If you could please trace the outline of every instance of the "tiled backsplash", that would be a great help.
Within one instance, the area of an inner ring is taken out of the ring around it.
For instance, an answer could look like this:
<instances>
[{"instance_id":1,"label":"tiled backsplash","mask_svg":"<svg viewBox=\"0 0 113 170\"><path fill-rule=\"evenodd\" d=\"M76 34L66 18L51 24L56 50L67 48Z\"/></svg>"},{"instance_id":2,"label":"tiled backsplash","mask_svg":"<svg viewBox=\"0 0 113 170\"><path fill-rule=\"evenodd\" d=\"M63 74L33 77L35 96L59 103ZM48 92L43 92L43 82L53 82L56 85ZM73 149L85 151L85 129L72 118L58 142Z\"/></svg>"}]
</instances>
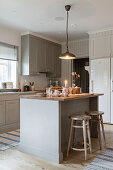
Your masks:
<instances>
[{"instance_id":1,"label":"tiled backsplash","mask_svg":"<svg viewBox=\"0 0 113 170\"><path fill-rule=\"evenodd\" d=\"M45 90L45 89L48 85L48 78L45 76L47 75L41 74L37 76L20 76L20 82L19 80L20 84L20 87L23 92L23 87L25 83L25 79L26 81L29 86L29 82L34 82L35 90Z\"/></svg>"}]
</instances>

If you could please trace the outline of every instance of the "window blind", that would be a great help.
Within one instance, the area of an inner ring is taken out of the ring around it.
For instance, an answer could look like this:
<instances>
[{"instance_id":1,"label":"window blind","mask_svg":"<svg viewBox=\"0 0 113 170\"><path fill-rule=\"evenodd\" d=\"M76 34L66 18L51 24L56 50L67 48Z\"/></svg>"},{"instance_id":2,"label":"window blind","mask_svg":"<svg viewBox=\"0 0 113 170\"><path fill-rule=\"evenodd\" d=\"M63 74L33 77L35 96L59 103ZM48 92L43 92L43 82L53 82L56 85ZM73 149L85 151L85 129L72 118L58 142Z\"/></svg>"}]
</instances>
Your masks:
<instances>
[{"instance_id":1,"label":"window blind","mask_svg":"<svg viewBox=\"0 0 113 170\"><path fill-rule=\"evenodd\" d=\"M17 61L18 59L17 50L18 50L16 46L10 45L4 43L0 43L0 59L10 60Z\"/></svg>"}]
</instances>

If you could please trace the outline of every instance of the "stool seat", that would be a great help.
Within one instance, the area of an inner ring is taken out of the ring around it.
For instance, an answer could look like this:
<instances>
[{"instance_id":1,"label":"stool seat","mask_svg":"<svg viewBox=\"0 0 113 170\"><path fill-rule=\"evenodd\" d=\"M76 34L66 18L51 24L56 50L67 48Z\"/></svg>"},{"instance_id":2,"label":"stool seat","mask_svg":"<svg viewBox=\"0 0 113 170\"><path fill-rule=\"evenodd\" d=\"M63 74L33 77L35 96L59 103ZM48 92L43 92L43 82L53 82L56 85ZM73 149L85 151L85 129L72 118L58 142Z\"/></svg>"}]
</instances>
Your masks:
<instances>
[{"instance_id":1,"label":"stool seat","mask_svg":"<svg viewBox=\"0 0 113 170\"><path fill-rule=\"evenodd\" d=\"M78 114L76 115L72 115L70 118L73 120L82 120L80 121L86 120L90 120L92 118L90 116L83 114L84 115Z\"/></svg>"},{"instance_id":2,"label":"stool seat","mask_svg":"<svg viewBox=\"0 0 113 170\"><path fill-rule=\"evenodd\" d=\"M101 111L89 111L85 113L88 115L93 116L103 115L105 113Z\"/></svg>"}]
</instances>

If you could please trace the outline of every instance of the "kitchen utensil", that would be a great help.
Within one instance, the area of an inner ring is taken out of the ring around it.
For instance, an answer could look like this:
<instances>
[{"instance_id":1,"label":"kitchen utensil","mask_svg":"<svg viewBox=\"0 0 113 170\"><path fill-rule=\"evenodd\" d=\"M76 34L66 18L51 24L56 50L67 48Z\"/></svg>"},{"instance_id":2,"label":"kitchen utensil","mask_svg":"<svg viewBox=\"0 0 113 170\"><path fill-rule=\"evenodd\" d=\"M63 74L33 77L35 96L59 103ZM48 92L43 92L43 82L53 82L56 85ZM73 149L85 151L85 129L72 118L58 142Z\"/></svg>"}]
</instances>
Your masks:
<instances>
[{"instance_id":1,"label":"kitchen utensil","mask_svg":"<svg viewBox=\"0 0 113 170\"><path fill-rule=\"evenodd\" d=\"M3 82L1 83L2 89L6 89L6 82Z\"/></svg>"},{"instance_id":2,"label":"kitchen utensil","mask_svg":"<svg viewBox=\"0 0 113 170\"><path fill-rule=\"evenodd\" d=\"M33 91L34 91L34 82L30 82L30 90Z\"/></svg>"}]
</instances>

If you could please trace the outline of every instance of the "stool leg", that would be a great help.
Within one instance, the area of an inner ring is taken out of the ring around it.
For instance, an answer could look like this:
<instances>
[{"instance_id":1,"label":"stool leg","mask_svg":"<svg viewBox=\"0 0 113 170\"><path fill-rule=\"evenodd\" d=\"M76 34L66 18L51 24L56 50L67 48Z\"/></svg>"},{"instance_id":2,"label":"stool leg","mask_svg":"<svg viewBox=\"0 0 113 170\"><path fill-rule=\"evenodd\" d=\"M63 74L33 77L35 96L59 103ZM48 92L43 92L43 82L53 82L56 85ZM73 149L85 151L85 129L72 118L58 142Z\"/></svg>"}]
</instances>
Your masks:
<instances>
[{"instance_id":1,"label":"stool leg","mask_svg":"<svg viewBox=\"0 0 113 170\"><path fill-rule=\"evenodd\" d=\"M67 158L68 156L70 147L72 134L73 121L74 120L71 120L71 124L70 129L69 137L67 150Z\"/></svg>"},{"instance_id":2,"label":"stool leg","mask_svg":"<svg viewBox=\"0 0 113 170\"><path fill-rule=\"evenodd\" d=\"M76 133L76 128L73 128L73 136L72 147L76 146L75 145ZM76 120L74 120L73 124L76 125Z\"/></svg>"},{"instance_id":3,"label":"stool leg","mask_svg":"<svg viewBox=\"0 0 113 170\"><path fill-rule=\"evenodd\" d=\"M87 144L86 131L86 122L87 121L83 120L83 131L84 143L85 156L85 160L87 160Z\"/></svg>"},{"instance_id":4,"label":"stool leg","mask_svg":"<svg viewBox=\"0 0 113 170\"><path fill-rule=\"evenodd\" d=\"M92 153L91 142L91 138L90 129L89 122L88 120L87 125L88 135L88 139L89 143L90 153Z\"/></svg>"},{"instance_id":5,"label":"stool leg","mask_svg":"<svg viewBox=\"0 0 113 170\"><path fill-rule=\"evenodd\" d=\"M100 127L101 121L100 123L100 118L101 117L97 116L98 122L98 136L99 140L100 150L102 150L102 145L101 134Z\"/></svg>"},{"instance_id":6,"label":"stool leg","mask_svg":"<svg viewBox=\"0 0 113 170\"><path fill-rule=\"evenodd\" d=\"M76 130L77 129L73 128L73 136L72 147L76 146L75 145L76 132Z\"/></svg>"},{"instance_id":7,"label":"stool leg","mask_svg":"<svg viewBox=\"0 0 113 170\"><path fill-rule=\"evenodd\" d=\"M102 131L104 140L105 145L106 147L106 143L105 134L103 122L103 118L101 114L100 118L101 120Z\"/></svg>"}]
</instances>

